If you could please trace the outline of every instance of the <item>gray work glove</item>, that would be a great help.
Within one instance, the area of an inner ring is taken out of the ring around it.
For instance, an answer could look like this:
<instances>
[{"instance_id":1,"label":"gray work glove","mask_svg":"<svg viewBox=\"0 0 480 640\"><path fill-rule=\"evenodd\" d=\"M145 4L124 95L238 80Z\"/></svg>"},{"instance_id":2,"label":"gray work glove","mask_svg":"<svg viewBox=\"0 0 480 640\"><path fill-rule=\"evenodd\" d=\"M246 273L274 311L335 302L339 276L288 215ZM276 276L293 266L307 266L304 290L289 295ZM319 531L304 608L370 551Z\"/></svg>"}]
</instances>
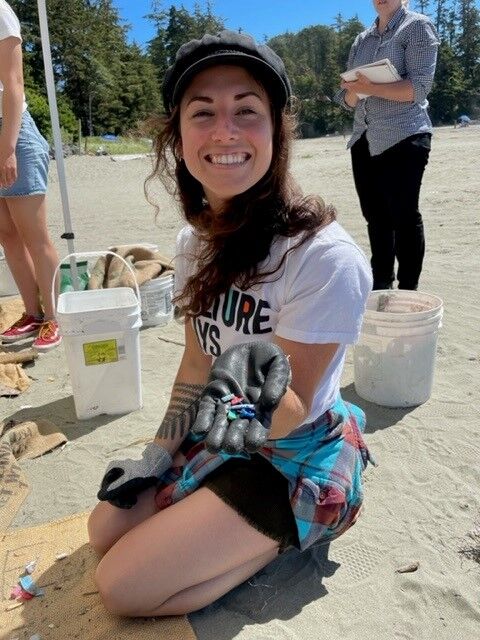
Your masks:
<instances>
[{"instance_id":1,"label":"gray work glove","mask_svg":"<svg viewBox=\"0 0 480 640\"><path fill-rule=\"evenodd\" d=\"M216 359L210 371L208 382L201 395L196 419L191 429L194 434L201 435L207 434L205 440L207 449L213 453L224 450L228 453L238 453L244 451L255 452L263 446L268 438L273 411L278 405L287 388L291 378L290 365L283 351L276 344L268 342L252 342L232 346ZM242 403L255 405L251 411L254 415L249 417L233 419L228 414L235 406L222 399L232 394L243 399Z\"/></svg>"},{"instance_id":2,"label":"gray work glove","mask_svg":"<svg viewBox=\"0 0 480 640\"><path fill-rule=\"evenodd\" d=\"M147 445L140 460L117 460L110 463L102 480L100 489L97 496L100 501L107 501L120 508L129 509L136 504L138 494L149 487L154 486L162 475L172 464L172 456L163 448L152 442Z\"/></svg>"}]
</instances>

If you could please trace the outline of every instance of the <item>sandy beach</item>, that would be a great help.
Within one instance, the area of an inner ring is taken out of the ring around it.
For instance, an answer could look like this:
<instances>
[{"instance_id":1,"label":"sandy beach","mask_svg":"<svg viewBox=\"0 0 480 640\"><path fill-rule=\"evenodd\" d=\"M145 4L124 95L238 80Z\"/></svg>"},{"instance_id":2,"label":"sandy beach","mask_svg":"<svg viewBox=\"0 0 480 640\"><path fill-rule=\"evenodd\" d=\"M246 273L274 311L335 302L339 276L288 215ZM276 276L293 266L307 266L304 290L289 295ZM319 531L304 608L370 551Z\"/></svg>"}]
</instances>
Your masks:
<instances>
[{"instance_id":1,"label":"sandy beach","mask_svg":"<svg viewBox=\"0 0 480 640\"><path fill-rule=\"evenodd\" d=\"M430 159L424 179L421 204L426 230L427 250L420 290L440 296L444 303L444 316L439 338L433 395L427 403L412 409L386 409L364 401L354 392L352 352L348 355L342 385L343 396L367 411L367 441L379 465L367 470L365 508L357 524L329 547L317 547L303 554L291 551L210 607L188 617L199 640L467 640L480 637L480 566L468 549L480 546L480 451L478 402L480 387L480 295L478 281L480 254L480 183L478 176L480 129L478 125L462 129L447 127L435 130ZM93 508L101 476L110 459L139 455L145 441L153 436L164 413L182 351L183 327L173 322L166 326L147 328L140 331L144 408L124 416L102 416L86 421L77 421L63 347L43 355L25 370L34 381L28 390L15 398L0 398L0 417L18 421L43 417L53 421L69 438L66 446L42 457L21 463L32 488L11 526L27 527ZM65 159L76 251L104 250L110 245L153 241L166 256L173 256L175 236L183 223L175 204L159 185L154 192L160 211L155 222L153 209L145 200L142 184L151 167L149 158L115 161L108 157L72 157ZM296 142L292 170L305 192L315 192L337 207L339 221L368 254L368 242L354 187L345 140L341 136ZM67 255L67 243L59 238L64 229L56 168L52 162L49 201L49 229L61 256ZM397 569L418 562L417 571L398 574Z\"/></svg>"}]
</instances>

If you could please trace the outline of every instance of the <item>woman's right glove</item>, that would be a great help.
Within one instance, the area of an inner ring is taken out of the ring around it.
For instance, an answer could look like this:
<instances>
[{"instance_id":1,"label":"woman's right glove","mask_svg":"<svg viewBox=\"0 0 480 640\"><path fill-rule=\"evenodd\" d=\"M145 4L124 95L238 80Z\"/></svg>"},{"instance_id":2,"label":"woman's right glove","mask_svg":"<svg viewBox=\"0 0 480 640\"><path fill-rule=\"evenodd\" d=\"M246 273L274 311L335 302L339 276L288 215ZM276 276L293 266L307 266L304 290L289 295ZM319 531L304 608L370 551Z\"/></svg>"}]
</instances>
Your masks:
<instances>
[{"instance_id":1,"label":"woman's right glove","mask_svg":"<svg viewBox=\"0 0 480 640\"><path fill-rule=\"evenodd\" d=\"M291 372L288 360L281 348L274 343L259 341L231 346L215 360L211 369L208 381L200 397L199 409L194 423L191 429L194 434L205 436L206 449L214 454L222 450L230 454L258 451L268 439L273 413L286 391L291 378ZM237 414L234 403L241 398L241 403L237 406L246 408Z\"/></svg>"},{"instance_id":2,"label":"woman's right glove","mask_svg":"<svg viewBox=\"0 0 480 640\"><path fill-rule=\"evenodd\" d=\"M172 457L165 449L152 442L147 445L140 460L129 459L121 461L112 461L108 466L97 495L99 501L107 501L118 508L129 509L136 504L138 494L156 484L158 480L172 464Z\"/></svg>"}]
</instances>

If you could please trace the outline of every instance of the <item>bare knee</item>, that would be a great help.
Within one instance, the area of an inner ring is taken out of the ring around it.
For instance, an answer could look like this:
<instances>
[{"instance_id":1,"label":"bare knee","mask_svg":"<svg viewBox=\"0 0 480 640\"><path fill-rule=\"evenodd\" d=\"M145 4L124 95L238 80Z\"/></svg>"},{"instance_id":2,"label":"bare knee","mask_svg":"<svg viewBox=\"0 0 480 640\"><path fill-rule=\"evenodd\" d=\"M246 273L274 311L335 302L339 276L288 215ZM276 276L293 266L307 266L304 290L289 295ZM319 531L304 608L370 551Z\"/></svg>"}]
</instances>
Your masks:
<instances>
[{"instance_id":1,"label":"bare knee","mask_svg":"<svg viewBox=\"0 0 480 640\"><path fill-rule=\"evenodd\" d=\"M37 236L26 236L24 239L25 244L29 252L33 257L41 259L45 256L49 256L51 251L55 251L52 243L47 234L40 234Z\"/></svg>"},{"instance_id":2,"label":"bare knee","mask_svg":"<svg viewBox=\"0 0 480 640\"><path fill-rule=\"evenodd\" d=\"M145 520L153 515L158 511L154 500L155 488L150 488L140 494L136 505L131 509L120 509L106 502L101 502L97 504L90 515L87 526L90 544L100 555L104 555L118 540L130 530Z\"/></svg>"},{"instance_id":3,"label":"bare knee","mask_svg":"<svg viewBox=\"0 0 480 640\"><path fill-rule=\"evenodd\" d=\"M94 509L90 515L88 521L87 526L89 541L90 544L99 555L104 555L113 545L119 537L117 531L114 531L108 520L108 511L104 508L105 504L99 503Z\"/></svg>"},{"instance_id":4,"label":"bare knee","mask_svg":"<svg viewBox=\"0 0 480 640\"><path fill-rule=\"evenodd\" d=\"M95 582L97 586L101 600L106 610L115 615L127 616L132 615L129 611L127 605L125 592L121 588L121 581L110 575L103 568L100 562L95 572Z\"/></svg>"},{"instance_id":5,"label":"bare knee","mask_svg":"<svg viewBox=\"0 0 480 640\"><path fill-rule=\"evenodd\" d=\"M106 568L101 560L95 572L95 582L97 586L100 597L105 608L109 613L120 616L129 617L140 617L153 615L158 607L162 605L162 602L154 603L140 602L134 589L132 591L132 582L131 577L122 576L121 571L113 570L107 566ZM138 580L142 580L139 575ZM152 609L148 608L153 605Z\"/></svg>"},{"instance_id":6,"label":"bare knee","mask_svg":"<svg viewBox=\"0 0 480 640\"><path fill-rule=\"evenodd\" d=\"M7 227L6 226L0 227L0 243L4 248L7 252L10 249L15 249L23 243L18 232L13 224Z\"/></svg>"}]
</instances>

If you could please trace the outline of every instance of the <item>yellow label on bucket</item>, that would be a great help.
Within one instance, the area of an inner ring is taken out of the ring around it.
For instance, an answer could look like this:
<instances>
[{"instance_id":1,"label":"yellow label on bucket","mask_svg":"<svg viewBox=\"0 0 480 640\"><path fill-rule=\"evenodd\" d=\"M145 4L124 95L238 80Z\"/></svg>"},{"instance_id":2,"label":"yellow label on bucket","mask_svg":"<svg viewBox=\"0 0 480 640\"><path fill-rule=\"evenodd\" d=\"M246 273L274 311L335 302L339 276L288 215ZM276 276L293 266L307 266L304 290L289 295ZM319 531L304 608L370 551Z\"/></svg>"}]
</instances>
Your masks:
<instances>
[{"instance_id":1,"label":"yellow label on bucket","mask_svg":"<svg viewBox=\"0 0 480 640\"><path fill-rule=\"evenodd\" d=\"M88 343L84 343L83 346L85 365L89 366L110 363L118 361L117 339L108 340Z\"/></svg>"}]
</instances>

